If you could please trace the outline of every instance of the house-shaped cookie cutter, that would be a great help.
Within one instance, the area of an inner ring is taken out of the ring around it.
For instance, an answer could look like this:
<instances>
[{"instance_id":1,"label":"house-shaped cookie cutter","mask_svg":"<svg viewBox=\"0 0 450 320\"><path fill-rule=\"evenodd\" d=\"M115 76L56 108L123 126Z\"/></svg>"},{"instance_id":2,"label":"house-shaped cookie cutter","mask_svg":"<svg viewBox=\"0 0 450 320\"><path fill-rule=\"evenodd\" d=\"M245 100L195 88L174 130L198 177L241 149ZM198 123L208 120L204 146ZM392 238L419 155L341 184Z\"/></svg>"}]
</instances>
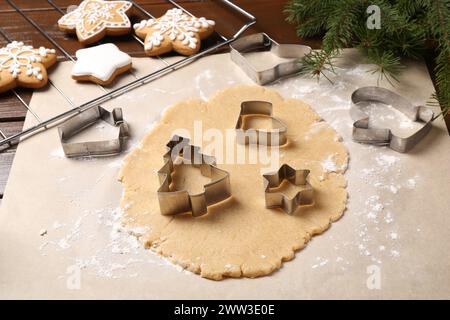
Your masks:
<instances>
[{"instance_id":1,"label":"house-shaped cookie cutter","mask_svg":"<svg viewBox=\"0 0 450 320\"><path fill-rule=\"evenodd\" d=\"M284 145L287 141L287 126L280 120L274 117L273 116L273 107L272 103L265 101L245 101L241 103L241 109L235 126L237 143L244 145L245 144L255 144L271 146L277 146ZM249 116L251 115L266 116L271 118L272 122L272 129L248 129L244 128L243 120L245 116Z\"/></svg>"},{"instance_id":2,"label":"house-shaped cookie cutter","mask_svg":"<svg viewBox=\"0 0 450 320\"><path fill-rule=\"evenodd\" d=\"M280 208L289 215L291 215L301 206L314 205L314 192L312 187L307 180L310 170L297 170L286 164L283 164L277 172L265 174L263 175L265 194L265 202L266 208ZM302 186L305 188L297 192L293 197L289 197L281 191L273 191L273 189L277 189L285 180L297 186Z\"/></svg>"},{"instance_id":3,"label":"house-shaped cookie cutter","mask_svg":"<svg viewBox=\"0 0 450 320\"><path fill-rule=\"evenodd\" d=\"M360 143L379 145L385 145L398 152L405 153L414 147L431 129L434 116L433 110L423 106L414 106L404 97L384 88L371 86L360 88L353 92L351 98L352 104L350 112L351 116L355 121L353 125L353 140ZM390 105L405 115L411 120L423 124L421 128L410 136L404 137L400 137L392 133L391 129L370 127L369 122L369 115L362 110L371 102L378 102Z\"/></svg>"},{"instance_id":4,"label":"house-shaped cookie cutter","mask_svg":"<svg viewBox=\"0 0 450 320\"><path fill-rule=\"evenodd\" d=\"M218 168L214 157L205 155L200 152L200 148L190 144L190 139L175 135L167 145L168 150L164 157L165 164L158 172L160 186L157 191L161 214L166 215L174 215L189 212L195 217L203 215L208 212L208 206L215 204L227 199L231 196L231 190L229 174L227 171ZM199 168L202 175L211 178L211 182L204 185L203 191L197 194L192 194L185 190L171 190L172 174L174 171L174 163L177 159L181 159L183 163Z\"/></svg>"},{"instance_id":5,"label":"house-shaped cookie cutter","mask_svg":"<svg viewBox=\"0 0 450 320\"><path fill-rule=\"evenodd\" d=\"M100 106L98 106L84 111L68 119L61 125L58 128L59 135L63 150L67 157L103 156L107 156L119 154L122 150L125 139L129 136L129 129L127 123L123 120L122 108L115 108L110 112ZM111 125L119 128L117 138L106 140L78 142L69 142L72 137L101 120L102 120Z\"/></svg>"},{"instance_id":6,"label":"house-shaped cookie cutter","mask_svg":"<svg viewBox=\"0 0 450 320\"><path fill-rule=\"evenodd\" d=\"M230 44L231 52L230 51L231 60L237 64L251 79L260 85L266 84L296 73L301 70L301 65L299 60L311 52L311 48L309 46L293 44L279 44L264 33L259 33L243 37L242 37ZM245 54L254 51L259 51L262 49L268 51L281 58L291 59L290 60L279 64L273 67L262 70L257 70L251 62L246 58Z\"/></svg>"}]
</instances>

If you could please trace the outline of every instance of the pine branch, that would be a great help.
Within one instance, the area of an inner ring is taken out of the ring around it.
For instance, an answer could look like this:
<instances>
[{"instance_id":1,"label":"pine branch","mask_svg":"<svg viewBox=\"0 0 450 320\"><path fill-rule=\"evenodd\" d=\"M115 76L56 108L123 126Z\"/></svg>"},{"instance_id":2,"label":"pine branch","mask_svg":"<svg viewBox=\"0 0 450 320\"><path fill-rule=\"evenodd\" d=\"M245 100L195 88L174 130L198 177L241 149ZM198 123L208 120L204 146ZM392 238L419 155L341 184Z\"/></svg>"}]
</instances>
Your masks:
<instances>
[{"instance_id":1,"label":"pine branch","mask_svg":"<svg viewBox=\"0 0 450 320\"><path fill-rule=\"evenodd\" d=\"M365 54L370 62L377 66L373 71L379 74L378 82L385 78L392 84L398 81L397 77L402 68L401 58L406 57L418 59L422 58L430 40L435 42L438 55L436 59L436 92L434 96L440 104L445 113L450 113L450 0L290 0L285 11L288 15L288 21L297 24L297 33L303 37L314 36L323 34L323 52L314 52L303 59L303 72L307 72L316 77L327 76L328 72L333 72L333 60L342 48L355 47ZM366 11L369 5L377 5L381 11L381 29L369 30L366 25L368 15Z\"/></svg>"},{"instance_id":2,"label":"pine branch","mask_svg":"<svg viewBox=\"0 0 450 320\"><path fill-rule=\"evenodd\" d=\"M438 23L432 25L432 30L438 43L438 48L440 52L436 59L436 69L435 67L437 91L434 96L434 97L439 103L442 109L442 115L447 115L450 111L450 16L450 3L445 1L433 0L431 4L430 16Z\"/></svg>"},{"instance_id":3,"label":"pine branch","mask_svg":"<svg viewBox=\"0 0 450 320\"><path fill-rule=\"evenodd\" d=\"M323 50L313 51L302 59L300 63L302 68L301 71L302 74L308 74L320 80L320 76L324 76L329 82L333 83L331 79L327 75L327 73L335 73L333 64L333 60L340 54L338 50L329 51Z\"/></svg>"},{"instance_id":4,"label":"pine branch","mask_svg":"<svg viewBox=\"0 0 450 320\"><path fill-rule=\"evenodd\" d=\"M418 59L423 56L425 49L424 44L426 40L426 36L423 28L413 23L410 23L401 28L400 28L394 33L390 36L385 38L384 44L386 48L390 48L397 56L402 57L407 57L411 58Z\"/></svg>"},{"instance_id":5,"label":"pine branch","mask_svg":"<svg viewBox=\"0 0 450 320\"><path fill-rule=\"evenodd\" d=\"M421 14L422 11L426 8L428 4L428 0L398 0L397 3L397 7L400 12L406 12L408 16L412 17L416 17L416 16Z\"/></svg>"},{"instance_id":6,"label":"pine branch","mask_svg":"<svg viewBox=\"0 0 450 320\"><path fill-rule=\"evenodd\" d=\"M337 49L348 47L353 37L353 32L355 24L358 24L358 12L359 14L358 6L359 0L342 0L334 3L333 7L331 11L331 16L336 18L332 19L328 19L327 26L327 31L323 39L323 49L330 52Z\"/></svg>"},{"instance_id":7,"label":"pine branch","mask_svg":"<svg viewBox=\"0 0 450 320\"><path fill-rule=\"evenodd\" d=\"M297 34L302 37L309 37L321 34L321 33L325 32L326 23L328 15L330 12L330 7L334 0L302 0L300 1L292 1L287 4L284 11L287 15L287 21L298 25Z\"/></svg>"},{"instance_id":8,"label":"pine branch","mask_svg":"<svg viewBox=\"0 0 450 320\"><path fill-rule=\"evenodd\" d=\"M367 55L369 62L376 65L376 67L369 71L373 74L378 74L377 85L379 85L382 80L385 79L393 86L395 86L395 83L399 82L398 77L403 67L400 62L400 57L395 56L393 52L389 52L387 51L381 52L375 49L367 50Z\"/></svg>"}]
</instances>

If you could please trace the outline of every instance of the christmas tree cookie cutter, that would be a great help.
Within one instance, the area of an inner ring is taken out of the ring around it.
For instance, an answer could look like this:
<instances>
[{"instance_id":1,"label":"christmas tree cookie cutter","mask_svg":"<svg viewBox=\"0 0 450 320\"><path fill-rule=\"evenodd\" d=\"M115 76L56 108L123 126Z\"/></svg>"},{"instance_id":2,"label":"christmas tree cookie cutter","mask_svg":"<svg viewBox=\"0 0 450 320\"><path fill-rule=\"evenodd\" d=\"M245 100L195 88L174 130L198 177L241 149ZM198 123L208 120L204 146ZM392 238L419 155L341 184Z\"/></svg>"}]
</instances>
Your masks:
<instances>
[{"instance_id":1,"label":"christmas tree cookie cutter","mask_svg":"<svg viewBox=\"0 0 450 320\"><path fill-rule=\"evenodd\" d=\"M70 118L58 127L59 136L64 153L68 157L103 156L107 156L119 154L122 150L125 139L129 136L129 129L127 123L123 120L122 108L115 108L110 112L100 106L84 111ZM100 120L102 120L108 124L119 128L117 138L107 140L79 142L69 142L71 138L87 128L98 122Z\"/></svg>"},{"instance_id":2,"label":"christmas tree cookie cutter","mask_svg":"<svg viewBox=\"0 0 450 320\"><path fill-rule=\"evenodd\" d=\"M272 103L265 101L245 101L241 103L241 110L235 127L237 143L244 145L249 144L255 144L271 146L277 146L284 145L287 141L287 126L282 121L277 118L273 117L273 107ZM272 122L272 129L262 129L244 128L244 116L256 116L266 116L271 118Z\"/></svg>"},{"instance_id":3,"label":"christmas tree cookie cutter","mask_svg":"<svg viewBox=\"0 0 450 320\"><path fill-rule=\"evenodd\" d=\"M189 139L175 135L167 145L168 150L164 157L165 164L158 172L160 186L157 191L161 214L166 215L175 215L188 212L191 212L193 217L202 216L208 212L208 206L214 205L227 199L231 196L231 188L229 174L227 171L218 168L214 157L205 155L200 152L200 148L191 144ZM185 190L173 190L170 188L172 181L172 174L175 168L175 161L180 158L183 163L199 168L202 175L211 178L211 182L204 185L203 192L196 194L192 194Z\"/></svg>"},{"instance_id":4,"label":"christmas tree cookie cutter","mask_svg":"<svg viewBox=\"0 0 450 320\"><path fill-rule=\"evenodd\" d=\"M265 174L263 176L265 193L265 204L266 208L280 208L289 215L292 215L299 207L313 205L314 203L314 192L312 187L307 180L310 171L301 169L297 170L286 164L283 164L277 172ZM298 186L302 186L305 188L298 192L292 197L288 196L281 191L275 191L273 190L279 188L283 181L287 181L292 184Z\"/></svg>"},{"instance_id":5,"label":"christmas tree cookie cutter","mask_svg":"<svg viewBox=\"0 0 450 320\"><path fill-rule=\"evenodd\" d=\"M351 97L352 105L350 111L351 116L355 122L353 125L353 140L360 143L379 145L385 145L398 152L405 153L414 147L431 129L434 116L433 110L423 106L415 106L404 97L384 88L376 87L362 87L353 92ZM362 110L371 102L379 102L391 106L404 114L411 120L424 125L420 129L411 135L406 137L400 137L392 133L391 129L370 127L369 122L369 115Z\"/></svg>"},{"instance_id":6,"label":"christmas tree cookie cutter","mask_svg":"<svg viewBox=\"0 0 450 320\"><path fill-rule=\"evenodd\" d=\"M298 60L311 52L311 48L309 46L293 44L280 44L273 40L266 33L258 33L252 35L246 36L239 39L230 44L231 52L230 51L231 60L237 64L251 79L260 85L264 85L282 78L296 73L301 70L301 65ZM254 51L264 49L281 58L286 58L291 60L279 64L273 67L262 70L257 70L251 62L246 58L245 53Z\"/></svg>"}]
</instances>

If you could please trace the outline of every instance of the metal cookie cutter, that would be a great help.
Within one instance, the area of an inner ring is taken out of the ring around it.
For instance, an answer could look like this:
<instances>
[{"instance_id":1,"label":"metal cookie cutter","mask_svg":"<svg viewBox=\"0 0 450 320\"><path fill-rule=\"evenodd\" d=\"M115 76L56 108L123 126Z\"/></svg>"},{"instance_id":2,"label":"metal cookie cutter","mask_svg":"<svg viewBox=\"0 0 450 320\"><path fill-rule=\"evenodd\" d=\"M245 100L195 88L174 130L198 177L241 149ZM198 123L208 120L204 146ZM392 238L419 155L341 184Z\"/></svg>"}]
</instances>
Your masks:
<instances>
[{"instance_id":1,"label":"metal cookie cutter","mask_svg":"<svg viewBox=\"0 0 450 320\"><path fill-rule=\"evenodd\" d=\"M168 151L164 156L165 164L158 172L160 184L158 191L157 189L161 214L166 215L174 215L191 211L194 217L200 216L207 213L207 207L227 199L231 196L231 189L229 177L229 172L216 167L215 158L201 154L199 147L191 145L189 139L175 135L167 145ZM204 191L198 194L191 194L186 190L179 190L171 191L170 186L172 182L172 174L174 170L174 162L178 157L182 157L183 163L192 165L199 168L202 175L211 178L211 182L204 186Z\"/></svg>"},{"instance_id":2,"label":"metal cookie cutter","mask_svg":"<svg viewBox=\"0 0 450 320\"><path fill-rule=\"evenodd\" d=\"M299 206L310 205L314 204L313 194L314 195L313 189L307 180L310 170L297 170L286 164L283 164L277 172L263 175L265 194L265 198L266 208L282 208L287 214L291 215L296 211ZM303 186L306 188L299 191L294 197L290 198L281 192L274 191L270 189L278 188L285 179L290 183L299 186Z\"/></svg>"},{"instance_id":3,"label":"metal cookie cutter","mask_svg":"<svg viewBox=\"0 0 450 320\"><path fill-rule=\"evenodd\" d=\"M285 144L287 141L287 126L280 120L272 116L273 112L273 107L272 103L265 101L245 101L241 103L241 110L235 127L236 131L236 136L238 144L260 144L270 146L277 146ZM270 116L272 120L272 129L268 130L262 129L247 129L243 128L243 118L250 115Z\"/></svg>"},{"instance_id":4,"label":"metal cookie cutter","mask_svg":"<svg viewBox=\"0 0 450 320\"><path fill-rule=\"evenodd\" d=\"M411 149L429 132L432 127L432 122L434 115L431 109L421 106L414 106L405 98L387 89L376 87L365 87L355 90L351 97L352 102L351 115L355 121L353 125L353 140L362 143L378 145L387 145L392 149L398 152L405 153ZM413 121L423 124L423 127L413 134L407 137L400 137L393 134L389 128L369 128L369 115L362 111L361 102L380 102L391 106L404 114Z\"/></svg>"},{"instance_id":5,"label":"metal cookie cutter","mask_svg":"<svg viewBox=\"0 0 450 320\"><path fill-rule=\"evenodd\" d=\"M129 131L128 126L124 120L121 108L116 108L111 112L99 106L94 108L89 109L78 114L65 121L62 125L58 127L59 135L64 152L67 157L100 156L107 156L117 154L121 152L125 138L129 136ZM69 139L98 121L98 120L102 120L111 125L119 128L118 137L110 140L98 141L76 142L72 143L68 142Z\"/></svg>"},{"instance_id":6,"label":"metal cookie cutter","mask_svg":"<svg viewBox=\"0 0 450 320\"><path fill-rule=\"evenodd\" d=\"M308 46L293 44L279 44L264 33L259 33L243 37L230 44L231 51L230 53L232 61L236 63L252 80L261 85L269 83L286 76L299 72L301 68L301 66L298 60L311 52L311 48ZM281 58L293 59L279 64L274 67L263 70L257 70L245 56L245 53L257 50L259 49L264 49L268 50L275 55Z\"/></svg>"}]
</instances>

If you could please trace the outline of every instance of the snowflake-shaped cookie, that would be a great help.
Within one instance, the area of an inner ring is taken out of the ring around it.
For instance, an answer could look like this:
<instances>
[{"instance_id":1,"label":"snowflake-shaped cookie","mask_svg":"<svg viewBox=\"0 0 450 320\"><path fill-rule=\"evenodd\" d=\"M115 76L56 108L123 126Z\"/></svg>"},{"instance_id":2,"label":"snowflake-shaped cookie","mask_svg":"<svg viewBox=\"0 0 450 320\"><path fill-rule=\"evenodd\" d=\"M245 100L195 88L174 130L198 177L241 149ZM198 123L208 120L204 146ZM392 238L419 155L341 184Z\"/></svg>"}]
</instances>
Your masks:
<instances>
[{"instance_id":1,"label":"snowflake-shaped cookie","mask_svg":"<svg viewBox=\"0 0 450 320\"><path fill-rule=\"evenodd\" d=\"M213 33L215 22L204 18L198 18L187 15L180 9L169 9L162 17L156 19L144 20L134 26L135 31L138 36L145 39L145 51L147 55L154 56L166 53L173 50L184 55L191 55L198 52L200 48L200 40L204 39Z\"/></svg>"},{"instance_id":2,"label":"snowflake-shaped cookie","mask_svg":"<svg viewBox=\"0 0 450 320\"><path fill-rule=\"evenodd\" d=\"M51 66L56 62L56 57L55 50L42 47L36 49L31 46L26 45L22 42L13 41L6 46L7 47L0 48L0 92L3 92L18 86L32 88L39 88L45 86L48 79L46 69Z\"/></svg>"},{"instance_id":3,"label":"snowflake-shaped cookie","mask_svg":"<svg viewBox=\"0 0 450 320\"><path fill-rule=\"evenodd\" d=\"M106 35L121 35L129 33L131 27L131 23L128 17L131 13L132 5L129 1L114 1L92 0L84 0L75 10L68 13L58 20L58 25L61 30L72 33L76 32L79 41L84 45L93 43L101 39Z\"/></svg>"}]
</instances>

